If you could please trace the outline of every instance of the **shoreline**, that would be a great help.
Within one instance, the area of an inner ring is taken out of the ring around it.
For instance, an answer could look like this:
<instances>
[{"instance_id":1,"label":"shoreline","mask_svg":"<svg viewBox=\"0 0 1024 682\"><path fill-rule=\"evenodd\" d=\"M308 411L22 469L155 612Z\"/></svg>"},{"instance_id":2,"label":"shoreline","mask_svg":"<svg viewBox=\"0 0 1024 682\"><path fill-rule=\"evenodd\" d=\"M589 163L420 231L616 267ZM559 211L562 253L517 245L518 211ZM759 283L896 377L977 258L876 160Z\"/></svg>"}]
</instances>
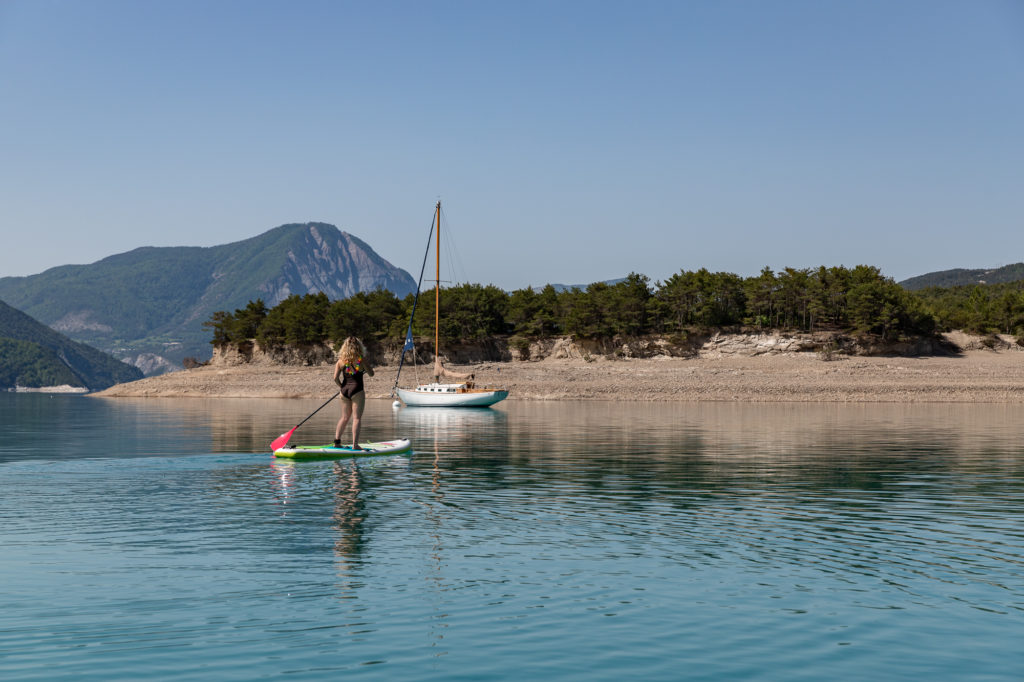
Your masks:
<instances>
[{"instance_id":1,"label":"shoreline","mask_svg":"<svg viewBox=\"0 0 1024 682\"><path fill-rule=\"evenodd\" d=\"M88 389L84 387L77 387L66 384L58 385L38 387L30 387L16 386L6 391L16 393L38 393L61 394L83 394L88 393Z\"/></svg>"},{"instance_id":2,"label":"shoreline","mask_svg":"<svg viewBox=\"0 0 1024 682\"><path fill-rule=\"evenodd\" d=\"M748 356L727 355L686 358L659 357L642 359L548 359L537 361L489 362L449 366L455 371L475 373L477 385L497 385L511 390L507 400L625 400L643 402L682 401L783 402L861 402L1024 403L1024 352L1013 350L968 350L954 356L892 357L845 356L825 361L818 354L806 352ZM337 391L331 379L331 365L303 366L258 363L226 366L209 365L120 384L90 396L108 397L321 398ZM368 399L390 399L397 366L376 366L375 375L364 379ZM424 367L419 367L419 376L407 366L402 375L403 387L432 380Z\"/></svg>"}]
</instances>

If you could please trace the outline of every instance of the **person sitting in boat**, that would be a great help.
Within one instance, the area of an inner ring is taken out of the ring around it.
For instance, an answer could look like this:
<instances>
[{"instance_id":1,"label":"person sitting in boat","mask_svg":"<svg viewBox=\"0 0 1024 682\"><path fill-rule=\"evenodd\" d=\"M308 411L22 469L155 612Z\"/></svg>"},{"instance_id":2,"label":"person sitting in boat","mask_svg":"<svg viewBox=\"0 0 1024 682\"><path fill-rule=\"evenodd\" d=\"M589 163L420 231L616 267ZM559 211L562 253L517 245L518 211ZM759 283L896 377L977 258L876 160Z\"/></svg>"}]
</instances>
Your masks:
<instances>
[{"instance_id":1,"label":"person sitting in boat","mask_svg":"<svg viewBox=\"0 0 1024 682\"><path fill-rule=\"evenodd\" d=\"M475 374L471 373L466 374L454 372L446 368L443 363L440 356L435 357L434 378L434 383L440 383L443 378L462 384L462 386L460 390L473 387L473 379L475 379Z\"/></svg>"},{"instance_id":2,"label":"person sitting in boat","mask_svg":"<svg viewBox=\"0 0 1024 682\"><path fill-rule=\"evenodd\" d=\"M373 376L374 372L365 359L367 353L364 344L356 337L350 336L344 342L339 352L338 359L334 367L333 380L339 386L341 398L341 415L336 427L334 444L337 448L341 446L341 437L350 419L352 423L352 450L361 450L358 439L361 425L361 418L365 405L365 393L363 383L364 373Z\"/></svg>"}]
</instances>

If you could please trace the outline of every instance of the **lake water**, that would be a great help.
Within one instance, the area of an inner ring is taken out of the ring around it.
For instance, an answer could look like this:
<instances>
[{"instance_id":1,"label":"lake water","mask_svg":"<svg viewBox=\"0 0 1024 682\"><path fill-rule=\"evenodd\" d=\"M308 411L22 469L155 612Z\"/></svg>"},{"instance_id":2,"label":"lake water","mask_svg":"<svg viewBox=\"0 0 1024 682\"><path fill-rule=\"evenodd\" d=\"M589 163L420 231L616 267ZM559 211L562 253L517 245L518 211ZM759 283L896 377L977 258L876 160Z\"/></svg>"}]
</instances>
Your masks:
<instances>
[{"instance_id":1,"label":"lake water","mask_svg":"<svg viewBox=\"0 0 1024 682\"><path fill-rule=\"evenodd\" d=\"M107 399L0 393L0 680L410 679L709 680L936 679L1024 679L1024 407L996 405L824 405L505 403L483 410L392 409L388 401L369 401L364 433L368 438L411 437L415 453L350 461L274 462L265 445L314 409L320 401ZM293 442L324 443L333 436L334 404L298 430Z\"/></svg>"}]
</instances>

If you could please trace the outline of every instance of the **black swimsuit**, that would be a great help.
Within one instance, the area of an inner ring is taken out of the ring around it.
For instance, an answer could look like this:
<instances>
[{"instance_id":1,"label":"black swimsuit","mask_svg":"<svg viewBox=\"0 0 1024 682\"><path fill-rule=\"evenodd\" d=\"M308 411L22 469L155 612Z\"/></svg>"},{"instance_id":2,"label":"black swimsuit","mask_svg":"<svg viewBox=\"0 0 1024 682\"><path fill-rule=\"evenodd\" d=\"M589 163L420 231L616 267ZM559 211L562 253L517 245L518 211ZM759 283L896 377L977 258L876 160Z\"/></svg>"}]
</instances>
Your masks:
<instances>
[{"instance_id":1,"label":"black swimsuit","mask_svg":"<svg viewBox=\"0 0 1024 682\"><path fill-rule=\"evenodd\" d=\"M355 369L350 365L345 365L342 369L343 380L341 386L341 395L349 399L364 390L363 381L364 372L359 369L350 374L349 371ZM361 367L361 363L357 363L357 367Z\"/></svg>"}]
</instances>

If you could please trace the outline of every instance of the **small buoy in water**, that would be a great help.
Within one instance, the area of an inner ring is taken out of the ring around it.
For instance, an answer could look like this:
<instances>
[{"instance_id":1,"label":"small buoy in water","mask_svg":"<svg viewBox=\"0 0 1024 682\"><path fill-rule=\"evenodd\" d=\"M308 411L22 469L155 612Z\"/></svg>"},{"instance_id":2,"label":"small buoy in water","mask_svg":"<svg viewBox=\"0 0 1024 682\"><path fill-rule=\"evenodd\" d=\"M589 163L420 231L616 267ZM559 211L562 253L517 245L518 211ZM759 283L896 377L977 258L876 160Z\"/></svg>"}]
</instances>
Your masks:
<instances>
[{"instance_id":1,"label":"small buoy in water","mask_svg":"<svg viewBox=\"0 0 1024 682\"><path fill-rule=\"evenodd\" d=\"M401 407L401 403L399 400L395 400L392 404L392 407L395 408L399 408Z\"/></svg>"}]
</instances>

